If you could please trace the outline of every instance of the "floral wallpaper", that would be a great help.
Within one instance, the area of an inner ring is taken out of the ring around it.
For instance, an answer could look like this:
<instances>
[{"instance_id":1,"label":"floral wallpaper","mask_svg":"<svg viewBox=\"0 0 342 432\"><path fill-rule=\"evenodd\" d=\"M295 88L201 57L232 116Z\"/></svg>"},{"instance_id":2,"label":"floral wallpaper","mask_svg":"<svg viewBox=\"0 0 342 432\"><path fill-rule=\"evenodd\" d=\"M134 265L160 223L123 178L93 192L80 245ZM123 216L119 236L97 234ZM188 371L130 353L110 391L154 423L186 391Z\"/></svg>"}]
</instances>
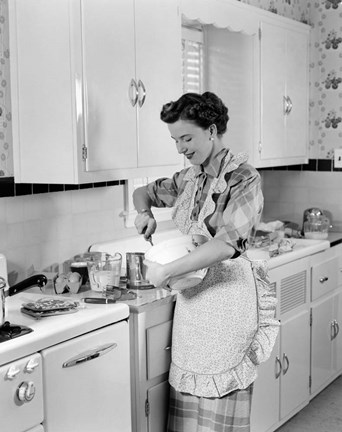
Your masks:
<instances>
[{"instance_id":1,"label":"floral wallpaper","mask_svg":"<svg viewBox=\"0 0 342 432\"><path fill-rule=\"evenodd\" d=\"M13 162L12 141L11 118L10 87L9 45L8 24L8 17L7 0L0 0L0 177L6 176L13 176Z\"/></svg>"},{"instance_id":2,"label":"floral wallpaper","mask_svg":"<svg viewBox=\"0 0 342 432\"><path fill-rule=\"evenodd\" d=\"M335 148L342 148L342 25L342 4L337 0L313 1L310 10L310 18L313 24L311 43L311 56L310 71L311 75L310 104L310 156L314 158L327 159L333 158Z\"/></svg>"},{"instance_id":3,"label":"floral wallpaper","mask_svg":"<svg viewBox=\"0 0 342 432\"><path fill-rule=\"evenodd\" d=\"M310 128L309 157L315 159L328 159L333 158L334 148L342 148L342 18L342 3L338 0L237 0L292 19L310 24L312 28L310 50ZM0 0L0 177L13 176L13 161L11 123L10 83L9 47L8 32L8 0Z\"/></svg>"}]
</instances>

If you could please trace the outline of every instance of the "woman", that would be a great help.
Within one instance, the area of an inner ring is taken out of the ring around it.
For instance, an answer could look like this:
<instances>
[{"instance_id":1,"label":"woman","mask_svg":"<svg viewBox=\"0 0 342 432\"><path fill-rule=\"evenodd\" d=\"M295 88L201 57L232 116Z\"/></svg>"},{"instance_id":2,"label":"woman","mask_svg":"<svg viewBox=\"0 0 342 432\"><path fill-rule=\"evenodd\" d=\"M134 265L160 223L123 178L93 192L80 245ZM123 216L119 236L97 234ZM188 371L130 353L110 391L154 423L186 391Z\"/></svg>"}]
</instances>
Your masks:
<instances>
[{"instance_id":1,"label":"woman","mask_svg":"<svg viewBox=\"0 0 342 432\"><path fill-rule=\"evenodd\" d=\"M171 278L204 268L209 267L207 275L199 285L180 291L177 296L174 318L172 344L172 360L169 377L171 387L168 432L246 432L250 430L249 423L253 382L256 377L257 365L266 360L271 352L278 332L278 323L274 318L276 303L275 294L267 281L267 272L264 261L251 262L244 254L251 229L259 221L263 206L260 176L255 169L246 163L247 157L243 154L234 155L224 146L222 138L227 129L228 109L215 94L208 92L201 95L193 93L184 94L177 101L163 105L160 118L166 123L179 153L184 154L192 166L174 174L172 178L162 178L134 191L133 198L138 214L135 222L138 232L148 238L154 233L156 226L151 207L173 207L173 221L183 234L204 234L208 240L186 256L164 265L146 260L148 279L156 286L167 287Z\"/></svg>"}]
</instances>

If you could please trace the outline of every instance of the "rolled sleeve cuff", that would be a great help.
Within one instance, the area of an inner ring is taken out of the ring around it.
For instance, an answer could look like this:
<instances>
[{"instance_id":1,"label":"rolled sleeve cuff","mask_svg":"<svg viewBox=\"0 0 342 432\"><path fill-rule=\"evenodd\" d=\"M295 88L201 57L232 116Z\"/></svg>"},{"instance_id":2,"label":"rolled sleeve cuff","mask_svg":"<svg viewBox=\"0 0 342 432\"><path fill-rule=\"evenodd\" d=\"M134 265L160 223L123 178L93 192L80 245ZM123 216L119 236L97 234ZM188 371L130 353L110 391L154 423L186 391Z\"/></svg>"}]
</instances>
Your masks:
<instances>
[{"instance_id":1,"label":"rolled sleeve cuff","mask_svg":"<svg viewBox=\"0 0 342 432\"><path fill-rule=\"evenodd\" d=\"M227 232L221 233L223 232L216 234L215 238L223 241L228 245L232 247L235 251L235 252L231 258L232 259L234 259L238 257L246 251L247 247L247 239L245 238L240 237L236 231L237 236L235 240L232 236L228 236Z\"/></svg>"}]
</instances>

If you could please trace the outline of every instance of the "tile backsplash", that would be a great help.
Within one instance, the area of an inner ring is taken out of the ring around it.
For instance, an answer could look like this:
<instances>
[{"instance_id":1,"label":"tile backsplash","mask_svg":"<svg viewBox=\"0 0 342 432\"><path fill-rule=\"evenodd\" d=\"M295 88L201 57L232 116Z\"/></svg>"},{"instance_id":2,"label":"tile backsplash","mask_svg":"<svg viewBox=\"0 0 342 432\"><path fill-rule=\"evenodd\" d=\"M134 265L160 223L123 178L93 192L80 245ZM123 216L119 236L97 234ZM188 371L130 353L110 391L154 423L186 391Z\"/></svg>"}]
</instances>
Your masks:
<instances>
[{"instance_id":1,"label":"tile backsplash","mask_svg":"<svg viewBox=\"0 0 342 432\"><path fill-rule=\"evenodd\" d=\"M334 231L342 231L342 196L341 173L329 171L318 172L314 171L262 171L263 189L265 199L265 203L263 217L265 221L277 219L295 222L301 225L304 210L311 207L317 207L324 211L331 220Z\"/></svg>"}]
</instances>

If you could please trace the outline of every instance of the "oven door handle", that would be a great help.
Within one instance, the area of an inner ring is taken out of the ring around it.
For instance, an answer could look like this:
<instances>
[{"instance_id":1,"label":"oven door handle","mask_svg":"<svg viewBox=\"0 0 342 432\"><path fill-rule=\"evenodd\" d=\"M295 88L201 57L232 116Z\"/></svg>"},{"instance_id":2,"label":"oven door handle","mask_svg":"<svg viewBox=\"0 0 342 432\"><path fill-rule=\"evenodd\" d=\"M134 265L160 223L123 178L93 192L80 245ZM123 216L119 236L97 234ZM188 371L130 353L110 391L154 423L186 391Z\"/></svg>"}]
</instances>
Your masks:
<instances>
[{"instance_id":1,"label":"oven door handle","mask_svg":"<svg viewBox=\"0 0 342 432\"><path fill-rule=\"evenodd\" d=\"M63 363L63 368L71 367L97 358L101 356L106 354L117 346L117 344L115 343L111 343L102 346L98 348L82 353L74 357Z\"/></svg>"}]
</instances>

